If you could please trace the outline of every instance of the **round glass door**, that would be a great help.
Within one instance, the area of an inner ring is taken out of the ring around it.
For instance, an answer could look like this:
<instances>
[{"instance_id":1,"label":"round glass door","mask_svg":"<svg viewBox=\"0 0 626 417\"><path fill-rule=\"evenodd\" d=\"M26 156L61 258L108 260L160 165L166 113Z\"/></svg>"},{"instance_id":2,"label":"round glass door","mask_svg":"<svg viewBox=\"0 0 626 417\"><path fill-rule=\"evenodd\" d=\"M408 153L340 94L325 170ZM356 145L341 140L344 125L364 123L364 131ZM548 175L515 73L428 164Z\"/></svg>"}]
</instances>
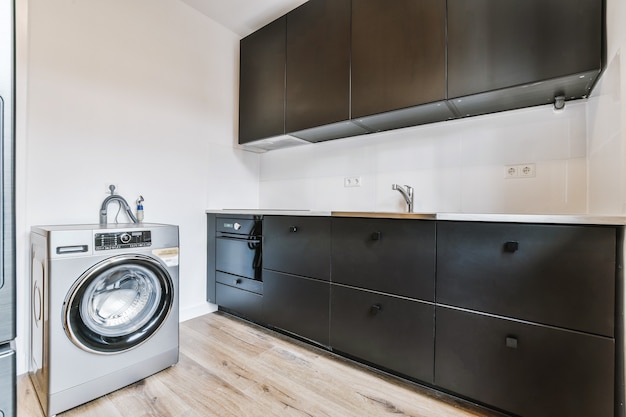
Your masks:
<instances>
[{"instance_id":1,"label":"round glass door","mask_svg":"<svg viewBox=\"0 0 626 417\"><path fill-rule=\"evenodd\" d=\"M172 307L173 297L173 287L172 280L166 269L156 260L146 256L136 254L115 256L96 265L81 275L69 292L64 303L64 326L66 332L74 344L85 350L104 354L121 352L137 346L149 339L160 327L167 317Z\"/></svg>"}]
</instances>

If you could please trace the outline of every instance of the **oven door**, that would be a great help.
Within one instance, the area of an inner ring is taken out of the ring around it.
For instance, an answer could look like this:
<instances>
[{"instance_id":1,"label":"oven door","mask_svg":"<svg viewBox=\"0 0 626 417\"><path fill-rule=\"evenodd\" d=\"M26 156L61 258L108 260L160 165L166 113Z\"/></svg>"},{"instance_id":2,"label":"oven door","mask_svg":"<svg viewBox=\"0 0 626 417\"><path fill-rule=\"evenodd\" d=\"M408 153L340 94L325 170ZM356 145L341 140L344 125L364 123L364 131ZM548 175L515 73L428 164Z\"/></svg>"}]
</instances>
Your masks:
<instances>
[{"instance_id":1,"label":"oven door","mask_svg":"<svg viewBox=\"0 0 626 417\"><path fill-rule=\"evenodd\" d=\"M247 278L260 281L261 279L261 238L244 236L240 237L230 236L220 236L216 238L216 269L222 272Z\"/></svg>"}]
</instances>

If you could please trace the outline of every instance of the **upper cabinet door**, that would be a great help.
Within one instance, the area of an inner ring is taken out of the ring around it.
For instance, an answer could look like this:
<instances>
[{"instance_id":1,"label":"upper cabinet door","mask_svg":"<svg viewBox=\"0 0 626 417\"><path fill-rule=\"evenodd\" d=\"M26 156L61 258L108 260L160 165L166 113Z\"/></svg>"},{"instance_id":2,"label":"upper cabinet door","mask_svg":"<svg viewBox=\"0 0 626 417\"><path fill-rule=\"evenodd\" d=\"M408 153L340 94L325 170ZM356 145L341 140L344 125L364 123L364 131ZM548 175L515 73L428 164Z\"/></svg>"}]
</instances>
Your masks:
<instances>
[{"instance_id":1,"label":"upper cabinet door","mask_svg":"<svg viewBox=\"0 0 626 417\"><path fill-rule=\"evenodd\" d=\"M240 45L240 89L239 112L239 143L243 144L255 140L285 134L284 118L285 114L285 70L286 18L282 17L264 27L241 40Z\"/></svg>"},{"instance_id":2,"label":"upper cabinet door","mask_svg":"<svg viewBox=\"0 0 626 417\"><path fill-rule=\"evenodd\" d=\"M448 0L448 97L453 98L592 71L600 72L602 64L602 0Z\"/></svg>"},{"instance_id":3,"label":"upper cabinet door","mask_svg":"<svg viewBox=\"0 0 626 417\"><path fill-rule=\"evenodd\" d=\"M292 132L348 120L350 116L350 32L351 0L311 0L287 14L287 72L286 95L286 131Z\"/></svg>"},{"instance_id":4,"label":"upper cabinet door","mask_svg":"<svg viewBox=\"0 0 626 417\"><path fill-rule=\"evenodd\" d=\"M446 25L446 0L353 0L352 4L352 117L356 118L443 100L446 98Z\"/></svg>"}]
</instances>

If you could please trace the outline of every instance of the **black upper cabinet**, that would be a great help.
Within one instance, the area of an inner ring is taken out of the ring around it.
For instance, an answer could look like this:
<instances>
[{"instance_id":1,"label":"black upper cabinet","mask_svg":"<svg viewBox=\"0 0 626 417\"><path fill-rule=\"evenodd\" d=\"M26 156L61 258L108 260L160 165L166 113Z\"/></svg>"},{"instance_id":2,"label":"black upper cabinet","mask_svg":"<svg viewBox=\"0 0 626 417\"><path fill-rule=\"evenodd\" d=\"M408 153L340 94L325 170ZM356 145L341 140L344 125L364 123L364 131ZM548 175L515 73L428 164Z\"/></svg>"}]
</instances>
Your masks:
<instances>
[{"instance_id":1,"label":"black upper cabinet","mask_svg":"<svg viewBox=\"0 0 626 417\"><path fill-rule=\"evenodd\" d=\"M378 130L443 120L453 116L443 101L446 97L446 0L352 0L352 117L371 128ZM426 107L402 113L369 119L358 119L363 117L438 102L430 111Z\"/></svg>"},{"instance_id":2,"label":"black upper cabinet","mask_svg":"<svg viewBox=\"0 0 626 417\"><path fill-rule=\"evenodd\" d=\"M494 94L452 101L463 115L484 113L552 102L556 95L565 95L566 99L583 97L587 95L602 66L603 1L597 0L448 0L448 98L456 98L494 91ZM544 83L532 85L540 80Z\"/></svg>"},{"instance_id":3,"label":"black upper cabinet","mask_svg":"<svg viewBox=\"0 0 626 417\"><path fill-rule=\"evenodd\" d=\"M288 134L286 146L301 142L297 138L315 142L463 117L552 103L558 95L567 100L587 97L603 68L606 43L603 0L310 0L241 41L240 110L240 143Z\"/></svg>"},{"instance_id":4,"label":"black upper cabinet","mask_svg":"<svg viewBox=\"0 0 626 417\"><path fill-rule=\"evenodd\" d=\"M287 14L287 71L286 94L286 132L296 132L329 124L345 122L350 119L350 36L351 0L311 0ZM307 137L296 133L295 136L311 140L319 140L315 136Z\"/></svg>"},{"instance_id":5,"label":"black upper cabinet","mask_svg":"<svg viewBox=\"0 0 626 417\"><path fill-rule=\"evenodd\" d=\"M258 139L281 135L285 134L285 72L286 18L282 17L264 27L241 40L240 45L240 89L239 112L239 143L243 144Z\"/></svg>"}]
</instances>

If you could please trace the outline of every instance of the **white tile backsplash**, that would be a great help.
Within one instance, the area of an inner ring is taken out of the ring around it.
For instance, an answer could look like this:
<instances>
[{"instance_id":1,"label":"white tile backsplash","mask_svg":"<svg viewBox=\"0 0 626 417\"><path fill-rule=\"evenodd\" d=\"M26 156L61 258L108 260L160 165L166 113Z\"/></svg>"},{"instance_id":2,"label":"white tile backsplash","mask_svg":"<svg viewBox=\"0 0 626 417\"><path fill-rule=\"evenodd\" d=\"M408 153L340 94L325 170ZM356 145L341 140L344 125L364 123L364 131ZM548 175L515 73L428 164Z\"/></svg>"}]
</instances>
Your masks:
<instances>
[{"instance_id":1,"label":"white tile backsplash","mask_svg":"<svg viewBox=\"0 0 626 417\"><path fill-rule=\"evenodd\" d=\"M626 192L626 182L624 168L626 157L624 133L626 122L626 110L623 105L621 98L626 85L622 85L622 55L619 51L609 62L600 80L587 104L588 165L589 169L588 184L588 208L590 212L601 214L625 214Z\"/></svg>"},{"instance_id":2,"label":"white tile backsplash","mask_svg":"<svg viewBox=\"0 0 626 417\"><path fill-rule=\"evenodd\" d=\"M257 180L259 173L259 155L226 145L210 144L208 154L208 181L207 208L217 209L228 208L256 208L258 201L259 189Z\"/></svg>"},{"instance_id":3,"label":"white tile backsplash","mask_svg":"<svg viewBox=\"0 0 626 417\"><path fill-rule=\"evenodd\" d=\"M586 101L569 102L563 112L554 112L552 106L543 106L380 133L266 153L260 156L260 207L371 211L405 211L406 205L399 192L391 190L391 183L408 184L415 188L415 211L510 213L581 213L586 211L586 163L579 163L586 158ZM538 172L537 177L529 179L504 180L504 165L535 162ZM363 187L355 189L343 187L343 176L359 176L363 177ZM572 187L571 180L582 181L579 187ZM578 162L569 165L570 159Z\"/></svg>"}]
</instances>

